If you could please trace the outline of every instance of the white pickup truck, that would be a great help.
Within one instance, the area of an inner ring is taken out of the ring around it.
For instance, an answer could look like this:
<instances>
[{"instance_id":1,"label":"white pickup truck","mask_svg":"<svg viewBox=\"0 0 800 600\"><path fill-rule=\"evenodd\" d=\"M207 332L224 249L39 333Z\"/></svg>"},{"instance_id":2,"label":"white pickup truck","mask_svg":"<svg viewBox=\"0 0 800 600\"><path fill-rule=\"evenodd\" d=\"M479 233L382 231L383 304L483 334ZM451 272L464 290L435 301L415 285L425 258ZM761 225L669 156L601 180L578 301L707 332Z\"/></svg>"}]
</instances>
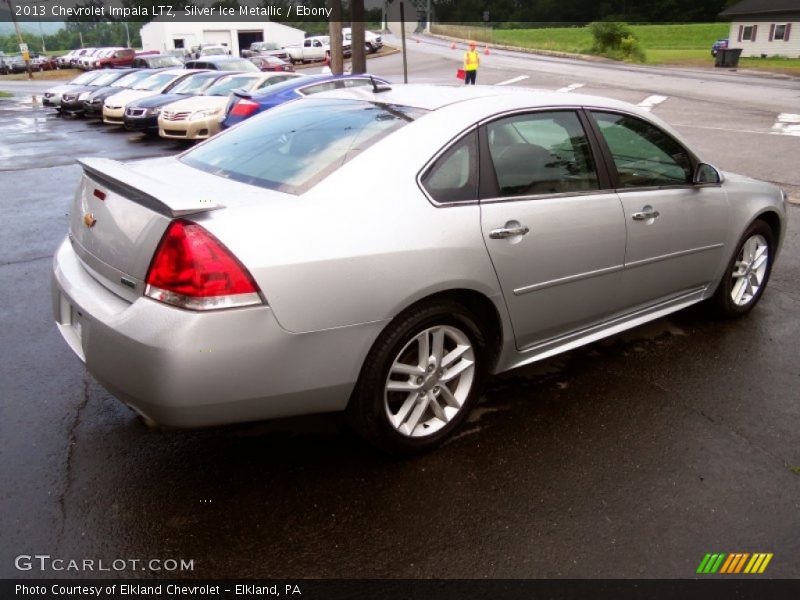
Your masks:
<instances>
[{"instance_id":1,"label":"white pickup truck","mask_svg":"<svg viewBox=\"0 0 800 600\"><path fill-rule=\"evenodd\" d=\"M374 53L381 49L383 45L381 36L367 30L364 31L365 40L365 48L368 53ZM343 28L343 35L346 43L351 43L352 35L351 28Z\"/></svg>"},{"instance_id":2,"label":"white pickup truck","mask_svg":"<svg viewBox=\"0 0 800 600\"><path fill-rule=\"evenodd\" d=\"M323 60L330 55L330 41L329 36L313 36L305 39L302 45L285 47L289 60L293 63L299 63ZM343 49L345 57L351 55L351 43L343 37Z\"/></svg>"}]
</instances>

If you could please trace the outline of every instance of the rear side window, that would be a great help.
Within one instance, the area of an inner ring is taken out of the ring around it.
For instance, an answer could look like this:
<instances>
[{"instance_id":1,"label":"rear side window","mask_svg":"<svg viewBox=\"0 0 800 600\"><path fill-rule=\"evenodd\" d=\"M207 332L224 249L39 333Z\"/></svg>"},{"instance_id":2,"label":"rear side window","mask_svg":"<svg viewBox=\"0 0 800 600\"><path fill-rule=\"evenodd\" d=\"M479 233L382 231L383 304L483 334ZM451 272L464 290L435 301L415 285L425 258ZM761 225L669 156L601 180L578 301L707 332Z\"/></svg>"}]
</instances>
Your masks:
<instances>
[{"instance_id":1,"label":"rear side window","mask_svg":"<svg viewBox=\"0 0 800 600\"><path fill-rule=\"evenodd\" d=\"M473 131L463 137L440 156L422 177L421 182L426 191L436 202L443 203L470 202L476 200L478 196L477 155L477 134Z\"/></svg>"},{"instance_id":2,"label":"rear side window","mask_svg":"<svg viewBox=\"0 0 800 600\"><path fill-rule=\"evenodd\" d=\"M682 185L692 182L692 169L690 155L678 142L655 126L640 119L631 116L612 113L593 112L594 117L609 148L619 176L621 188L627 188Z\"/></svg>"},{"instance_id":3,"label":"rear side window","mask_svg":"<svg viewBox=\"0 0 800 600\"><path fill-rule=\"evenodd\" d=\"M500 197L507 197L567 193L599 189L597 174L588 140L577 114L572 111L539 112L508 117L493 122L486 126L490 153L497 178Z\"/></svg>"},{"instance_id":4,"label":"rear side window","mask_svg":"<svg viewBox=\"0 0 800 600\"><path fill-rule=\"evenodd\" d=\"M386 136L427 112L414 108L360 101L320 99L309 99L302 102L292 102L267 111L184 154L181 160L188 165L219 176L270 189L296 194L302 193L329 175L344 164Z\"/></svg>"},{"instance_id":5,"label":"rear side window","mask_svg":"<svg viewBox=\"0 0 800 600\"><path fill-rule=\"evenodd\" d=\"M326 82L313 85L309 86L302 89L298 90L300 94L307 95L311 95L322 92L327 91L333 90L342 85L337 81L330 81Z\"/></svg>"}]
</instances>

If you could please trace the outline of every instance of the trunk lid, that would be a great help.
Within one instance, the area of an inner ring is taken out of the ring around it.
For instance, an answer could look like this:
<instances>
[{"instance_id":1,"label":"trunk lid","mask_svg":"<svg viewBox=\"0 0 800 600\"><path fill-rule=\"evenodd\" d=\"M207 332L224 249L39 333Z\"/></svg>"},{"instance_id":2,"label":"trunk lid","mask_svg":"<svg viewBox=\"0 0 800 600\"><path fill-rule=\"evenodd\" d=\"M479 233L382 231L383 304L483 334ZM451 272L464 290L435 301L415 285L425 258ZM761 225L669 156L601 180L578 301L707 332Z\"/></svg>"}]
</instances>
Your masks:
<instances>
[{"instance_id":1,"label":"trunk lid","mask_svg":"<svg viewBox=\"0 0 800 600\"><path fill-rule=\"evenodd\" d=\"M214 189L217 178L190 168L173 159L159 159L131 165L103 158L80 159L84 173L75 196L70 221L70 240L75 251L90 274L111 291L131 302L141 296L144 289L144 279L157 246L170 221L176 218L215 210L224 207L220 202L209 199L208 192ZM183 182L180 186L168 181L176 179ZM190 169L191 175L183 173L184 169Z\"/></svg>"}]
</instances>

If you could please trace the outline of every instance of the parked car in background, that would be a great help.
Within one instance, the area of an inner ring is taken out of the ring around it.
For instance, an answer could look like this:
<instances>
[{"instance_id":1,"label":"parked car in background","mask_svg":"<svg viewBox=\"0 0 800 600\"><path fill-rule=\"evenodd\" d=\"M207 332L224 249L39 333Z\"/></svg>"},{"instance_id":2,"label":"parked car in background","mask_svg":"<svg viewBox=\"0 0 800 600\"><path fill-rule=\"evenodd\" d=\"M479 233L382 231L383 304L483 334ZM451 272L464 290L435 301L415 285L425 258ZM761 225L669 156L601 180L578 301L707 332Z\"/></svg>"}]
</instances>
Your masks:
<instances>
[{"instance_id":1,"label":"parked car in background","mask_svg":"<svg viewBox=\"0 0 800 600\"><path fill-rule=\"evenodd\" d=\"M248 60L254 64L260 71L274 71L293 72L294 68L292 64L275 56L263 55L250 57Z\"/></svg>"},{"instance_id":2,"label":"parked car in background","mask_svg":"<svg viewBox=\"0 0 800 600\"><path fill-rule=\"evenodd\" d=\"M330 58L330 40L329 36L313 36L305 39L301 45L289 46L285 49L288 54L289 60L293 63L302 63L314 61L321 61ZM351 53L351 41L343 39L343 54L348 57Z\"/></svg>"},{"instance_id":3,"label":"parked car in background","mask_svg":"<svg viewBox=\"0 0 800 600\"><path fill-rule=\"evenodd\" d=\"M136 84L131 88L107 97L104 102L103 109L103 122L112 125L122 125L124 121L125 107L131 102L151 96L168 92L184 79L196 73L196 70L177 69L173 68L159 71Z\"/></svg>"},{"instance_id":4,"label":"parked car in background","mask_svg":"<svg viewBox=\"0 0 800 600\"><path fill-rule=\"evenodd\" d=\"M8 73L21 73L26 72L27 68L26 63L21 54L8 55L5 61L8 66ZM34 71L41 71L42 69L40 64L39 64L31 58L29 61L31 70Z\"/></svg>"},{"instance_id":5,"label":"parked car in background","mask_svg":"<svg viewBox=\"0 0 800 600\"><path fill-rule=\"evenodd\" d=\"M66 68L70 67L70 61L72 57L78 50L72 50L61 56L55 58L59 68Z\"/></svg>"},{"instance_id":6,"label":"parked car in background","mask_svg":"<svg viewBox=\"0 0 800 600\"><path fill-rule=\"evenodd\" d=\"M137 54L134 59L132 66L136 68L145 68L154 69L172 67L181 67L185 64L175 56L163 54Z\"/></svg>"},{"instance_id":7,"label":"parked car in background","mask_svg":"<svg viewBox=\"0 0 800 600\"><path fill-rule=\"evenodd\" d=\"M57 68L57 63L54 57L34 52L30 53L31 62L38 66L37 70L46 71L53 70Z\"/></svg>"},{"instance_id":8,"label":"parked car in background","mask_svg":"<svg viewBox=\"0 0 800 600\"><path fill-rule=\"evenodd\" d=\"M125 128L131 131L137 131L147 133L158 133L158 118L162 107L191 96L200 95L218 80L226 74L221 71L201 71L183 79L167 92L131 102L126 105L123 121Z\"/></svg>"},{"instance_id":9,"label":"parked car in background","mask_svg":"<svg viewBox=\"0 0 800 600\"><path fill-rule=\"evenodd\" d=\"M210 56L224 56L232 54L230 50L227 46L220 45L202 45L195 54L195 58L198 58Z\"/></svg>"},{"instance_id":10,"label":"parked car in background","mask_svg":"<svg viewBox=\"0 0 800 600\"><path fill-rule=\"evenodd\" d=\"M380 50L383 46L382 40L381 36L365 29L364 35L365 37L365 48L367 52L374 53ZM351 44L352 44L352 28L343 28L342 31L345 40Z\"/></svg>"},{"instance_id":11,"label":"parked car in background","mask_svg":"<svg viewBox=\"0 0 800 600\"><path fill-rule=\"evenodd\" d=\"M384 85L390 83L382 78L372 76L368 74L346 75L324 74L289 80L264 89L251 92L234 92L226 108L225 115L221 123L223 129L230 127L259 113L268 110L285 102L327 91L355 87L372 86L374 83Z\"/></svg>"},{"instance_id":12,"label":"parked car in background","mask_svg":"<svg viewBox=\"0 0 800 600\"><path fill-rule=\"evenodd\" d=\"M178 48L178 49L169 50L166 54L175 57L183 63L190 59L190 53L186 49L182 49Z\"/></svg>"},{"instance_id":13,"label":"parked car in background","mask_svg":"<svg viewBox=\"0 0 800 600\"><path fill-rule=\"evenodd\" d=\"M84 174L73 199L68 233L53 259L52 307L56 326L67 344L99 382L152 424L194 427L343 410L351 426L373 444L395 455L428 451L457 433L478 401L485 376L523 366L624 331L704 301L719 317L742 317L758 305L787 232L786 195L775 185L720 171L703 160L664 122L637 106L609 98L494 87L408 85L389 90L369 87L334 91L281 106L176 156L124 163L102 158L82 159ZM749 351L766 355L774 349L766 337L755 338Z\"/></svg>"},{"instance_id":14,"label":"parked car in background","mask_svg":"<svg viewBox=\"0 0 800 600\"><path fill-rule=\"evenodd\" d=\"M223 113L231 93L235 90L248 92L266 88L290 79L304 77L296 73L286 73L270 72L261 74L251 73L243 73L227 74L220 78L201 95L194 96L171 103L163 108L158 117L159 136L167 138L195 140L209 138L220 131L220 117Z\"/></svg>"},{"instance_id":15,"label":"parked car in background","mask_svg":"<svg viewBox=\"0 0 800 600\"><path fill-rule=\"evenodd\" d=\"M723 50L728 48L729 40L727 39L718 39L712 46L711 50L711 54L714 58L718 54L719 50Z\"/></svg>"},{"instance_id":16,"label":"parked car in background","mask_svg":"<svg viewBox=\"0 0 800 600\"><path fill-rule=\"evenodd\" d=\"M111 68L128 67L132 66L135 58L135 50L128 48L119 48L113 50L110 52L94 61L93 68Z\"/></svg>"},{"instance_id":17,"label":"parked car in background","mask_svg":"<svg viewBox=\"0 0 800 600\"><path fill-rule=\"evenodd\" d=\"M75 85L61 94L60 112L74 116L83 115L85 110L85 102L93 92L111 85L128 74L129 69L115 69L101 72L90 81L84 85Z\"/></svg>"},{"instance_id":18,"label":"parked car in background","mask_svg":"<svg viewBox=\"0 0 800 600\"><path fill-rule=\"evenodd\" d=\"M283 60L288 60L288 53L285 48L274 42L269 42L263 41L251 44L250 48L242 51L241 54L243 58L248 58L256 56L273 56Z\"/></svg>"},{"instance_id":19,"label":"parked car in background","mask_svg":"<svg viewBox=\"0 0 800 600\"><path fill-rule=\"evenodd\" d=\"M230 56L211 55L200 58L186 61L185 68L190 69L203 69L233 71L257 71L259 70L253 63L246 59Z\"/></svg>"},{"instance_id":20,"label":"parked car in background","mask_svg":"<svg viewBox=\"0 0 800 600\"><path fill-rule=\"evenodd\" d=\"M87 95L83 102L83 116L87 118L102 118L103 104L106 98L119 92L133 87L138 83L158 72L158 70L142 69L129 68L131 69L122 69L123 75L118 79L109 85L95 89Z\"/></svg>"},{"instance_id":21,"label":"parked car in background","mask_svg":"<svg viewBox=\"0 0 800 600\"><path fill-rule=\"evenodd\" d=\"M94 48L93 50L79 57L76 62L75 66L82 70L91 70L95 61L103 57L114 50L107 48Z\"/></svg>"},{"instance_id":22,"label":"parked car in background","mask_svg":"<svg viewBox=\"0 0 800 600\"><path fill-rule=\"evenodd\" d=\"M73 88L83 86L89 83L101 75L101 72L94 71L80 74L69 82L52 87L46 90L42 95L42 105L48 107L60 108L62 94Z\"/></svg>"},{"instance_id":23,"label":"parked car in background","mask_svg":"<svg viewBox=\"0 0 800 600\"><path fill-rule=\"evenodd\" d=\"M70 68L78 68L78 64L82 57L94 52L97 49L94 47L88 47L75 50L70 58L69 63Z\"/></svg>"}]
</instances>

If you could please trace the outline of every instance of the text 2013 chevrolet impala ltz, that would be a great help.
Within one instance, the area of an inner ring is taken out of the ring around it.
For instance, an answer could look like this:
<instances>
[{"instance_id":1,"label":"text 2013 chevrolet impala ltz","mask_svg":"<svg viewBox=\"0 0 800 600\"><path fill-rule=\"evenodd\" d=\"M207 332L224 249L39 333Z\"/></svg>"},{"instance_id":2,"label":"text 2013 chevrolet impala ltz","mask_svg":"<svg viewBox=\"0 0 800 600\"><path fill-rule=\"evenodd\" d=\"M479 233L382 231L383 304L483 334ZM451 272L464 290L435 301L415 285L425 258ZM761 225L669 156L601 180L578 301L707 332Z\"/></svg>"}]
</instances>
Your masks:
<instances>
[{"instance_id":1,"label":"text 2013 chevrolet impala ltz","mask_svg":"<svg viewBox=\"0 0 800 600\"><path fill-rule=\"evenodd\" d=\"M87 159L72 211L70 232L54 258L53 308L62 336L102 385L151 421L174 426L202 426L344 409L354 427L378 446L399 453L426 450L448 437L462 424L478 395L483 377L571 349L705 300L727 317L748 313L762 296L785 232L785 198L778 187L719 171L696 156L665 123L629 104L597 97L508 89L378 85L330 92L277 107L181 155L124 164L106 159Z\"/></svg>"}]
</instances>

